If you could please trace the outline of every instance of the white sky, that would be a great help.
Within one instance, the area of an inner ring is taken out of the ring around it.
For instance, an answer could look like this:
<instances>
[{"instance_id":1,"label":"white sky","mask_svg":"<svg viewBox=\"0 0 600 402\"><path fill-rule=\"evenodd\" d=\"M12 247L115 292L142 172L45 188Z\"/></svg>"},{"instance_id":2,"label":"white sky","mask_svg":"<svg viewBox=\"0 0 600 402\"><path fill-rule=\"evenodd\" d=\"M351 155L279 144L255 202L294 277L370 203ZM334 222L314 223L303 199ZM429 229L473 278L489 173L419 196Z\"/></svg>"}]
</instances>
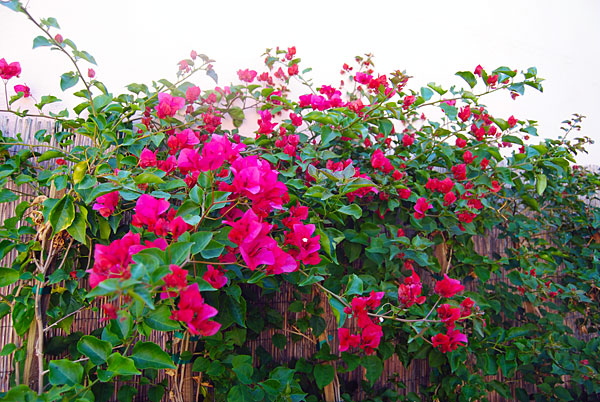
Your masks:
<instances>
[{"instance_id":1,"label":"white sky","mask_svg":"<svg viewBox=\"0 0 600 402\"><path fill-rule=\"evenodd\" d=\"M419 1L348 1L306 0L290 2L279 1L123 0L86 1L82 0L29 0L29 10L35 17L56 17L61 26L61 34L92 54L98 62L96 78L105 83L113 93L119 93L124 85L133 82L147 83L160 78L174 79L178 61L188 57L192 49L216 59L215 67L221 87L237 80L236 71L241 68L261 68L264 48L296 46L304 68L313 67L312 76L316 84L338 84L341 64L351 61L356 54L375 53L376 70L381 73L405 69L413 78L408 86L415 89L431 81L447 86L464 83L453 72L473 69L478 64L489 70L504 65L520 71L536 65L540 77L545 78L543 95L528 87L524 96L513 102L507 94L487 101L495 116L506 118L512 114L517 118L539 120L538 132L544 137L555 138L561 134L560 123L575 113L586 115L580 135L592 137L596 142L587 155L580 155L577 160L583 164L597 164L600 157L600 2L593 0L486 1L482 0L456 1L441 0ZM10 86L23 82L31 86L33 95L59 94L59 75L71 69L65 57L44 47L31 51L33 38L39 34L24 16L0 6L0 58L20 62L23 70L21 78L11 80ZM197 82L203 90L215 85L204 78Z\"/></svg>"}]
</instances>

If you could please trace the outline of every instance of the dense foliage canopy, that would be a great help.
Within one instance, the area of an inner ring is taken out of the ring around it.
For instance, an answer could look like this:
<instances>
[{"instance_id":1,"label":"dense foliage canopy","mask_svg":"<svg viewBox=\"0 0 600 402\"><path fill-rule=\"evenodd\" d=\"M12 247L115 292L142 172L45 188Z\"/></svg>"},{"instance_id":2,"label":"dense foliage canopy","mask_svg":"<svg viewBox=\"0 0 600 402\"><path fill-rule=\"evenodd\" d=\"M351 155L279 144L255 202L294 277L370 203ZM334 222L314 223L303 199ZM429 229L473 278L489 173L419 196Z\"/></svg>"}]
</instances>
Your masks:
<instances>
[{"instance_id":1,"label":"dense foliage canopy","mask_svg":"<svg viewBox=\"0 0 600 402\"><path fill-rule=\"evenodd\" d=\"M598 394L598 256L600 209L595 205L600 176L572 164L588 139L567 139L582 117L566 121L563 139L536 141L536 123L519 116L497 116L481 102L488 93L503 92L510 103L530 89L543 90L535 67L520 72L506 67L458 72L465 85L446 89L434 83L412 90L406 73L376 74L371 56L357 57L353 65L343 64L341 86L313 85L293 48L267 50L264 71L240 70L238 84L201 90L192 80L199 71L217 79L209 57L195 52L179 63L178 80L129 85L125 94L114 94L83 64L96 64L93 57L59 34L56 18L35 20L17 0L3 3L33 21L42 30L33 45L62 51L73 63L74 70L60 76L61 90L75 89L82 102L70 111L46 113L45 106L60 100L52 95L42 96L35 112L19 109L19 101L33 92L18 82L21 64L0 59L0 74L7 90L7 114L45 116L61 124L56 133L37 132L35 146L5 132L0 143L0 203L20 201L0 230L0 257L17 250L10 267L0 268L0 286L4 286L0 314L10 316L20 342L2 345L2 355L13 354L17 364L12 387L3 397L8 401L105 400L117 391L119 401L131 399L137 390L126 381L137 376L150 385L147 398L184 400L181 376L188 370L201 373L198 390L218 401L317 401L335 387L343 399L396 400L484 400L492 390L509 399L536 401L581 400ZM247 343L274 327L273 344L282 349L304 337L318 341L319 349L313 357L281 362L262 352L251 353ZM398 358L407 368L414 359L429 359L430 385L405 395L401 382L383 377L385 359ZM100 307L104 319L92 333L70 332L76 314ZM267 300L286 286L294 289L285 322L277 310L257 304L257 297ZM498 255L479 255L473 239L493 233L508 246ZM338 378L361 367L366 371L359 391ZM339 328L334 338L326 336L326 303L332 310ZM166 349L147 339L156 331L169 336ZM295 82L304 84L305 95L292 96L288 87ZM536 387L511 389L510 383L519 377ZM52 327L62 328L64 335L49 339L44 334ZM73 145L83 137L87 145ZM167 371L171 381L157 374Z\"/></svg>"}]
</instances>

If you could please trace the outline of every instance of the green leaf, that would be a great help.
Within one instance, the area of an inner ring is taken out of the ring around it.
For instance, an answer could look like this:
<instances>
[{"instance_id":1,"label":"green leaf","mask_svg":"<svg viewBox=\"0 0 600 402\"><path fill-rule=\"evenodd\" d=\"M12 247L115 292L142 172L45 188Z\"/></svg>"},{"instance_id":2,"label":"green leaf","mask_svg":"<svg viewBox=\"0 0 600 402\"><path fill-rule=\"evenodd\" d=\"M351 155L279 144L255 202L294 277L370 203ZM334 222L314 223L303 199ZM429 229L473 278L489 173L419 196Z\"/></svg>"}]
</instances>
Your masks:
<instances>
[{"instance_id":1,"label":"green leaf","mask_svg":"<svg viewBox=\"0 0 600 402\"><path fill-rule=\"evenodd\" d=\"M525 194L521 196L523 197L522 198L523 202L531 208L539 212L540 210L538 202L530 196L529 196Z\"/></svg>"},{"instance_id":2,"label":"green leaf","mask_svg":"<svg viewBox=\"0 0 600 402\"><path fill-rule=\"evenodd\" d=\"M7 356L14 352L17 348L15 344L13 343L8 343L4 345L0 353L0 356Z\"/></svg>"},{"instance_id":3,"label":"green leaf","mask_svg":"<svg viewBox=\"0 0 600 402\"><path fill-rule=\"evenodd\" d=\"M60 360L54 360L49 362L49 381L51 385L65 385L72 386L81 383L84 370L82 365L66 359L62 359Z\"/></svg>"},{"instance_id":4,"label":"green leaf","mask_svg":"<svg viewBox=\"0 0 600 402\"><path fill-rule=\"evenodd\" d=\"M210 360L204 357L198 357L194 362L193 364L192 371L206 372L210 366L211 362Z\"/></svg>"},{"instance_id":5,"label":"green leaf","mask_svg":"<svg viewBox=\"0 0 600 402\"><path fill-rule=\"evenodd\" d=\"M362 209L356 204L352 204L341 207L336 211L344 214L353 216L355 219L359 219L362 215Z\"/></svg>"},{"instance_id":6,"label":"green leaf","mask_svg":"<svg viewBox=\"0 0 600 402\"><path fill-rule=\"evenodd\" d=\"M547 186L547 178L545 174L537 174L536 177L536 186L537 194L541 196L544 192Z\"/></svg>"},{"instance_id":7,"label":"green leaf","mask_svg":"<svg viewBox=\"0 0 600 402\"><path fill-rule=\"evenodd\" d=\"M357 275L353 274L349 277L346 293L346 295L361 295L363 292L363 281Z\"/></svg>"},{"instance_id":8,"label":"green leaf","mask_svg":"<svg viewBox=\"0 0 600 402\"><path fill-rule=\"evenodd\" d=\"M79 79L79 78L78 74L72 72L68 72L61 75L61 79L60 84L61 90L64 91L76 85Z\"/></svg>"},{"instance_id":9,"label":"green leaf","mask_svg":"<svg viewBox=\"0 0 600 402\"><path fill-rule=\"evenodd\" d=\"M152 342L137 342L133 349L131 357L135 363L136 367L139 369L146 369L150 368L159 369L164 369L169 368L174 369L176 368L170 356L161 348L156 344Z\"/></svg>"},{"instance_id":10,"label":"green leaf","mask_svg":"<svg viewBox=\"0 0 600 402\"><path fill-rule=\"evenodd\" d=\"M113 98L111 94L103 94L93 98L93 104L96 111L99 111L109 104L111 102L112 102Z\"/></svg>"},{"instance_id":11,"label":"green leaf","mask_svg":"<svg viewBox=\"0 0 600 402\"><path fill-rule=\"evenodd\" d=\"M42 107L48 104L49 104L61 101L61 100L56 97L51 95L46 95L48 96L43 96L42 95L41 100L38 104L34 105L39 109L42 109Z\"/></svg>"},{"instance_id":12,"label":"green leaf","mask_svg":"<svg viewBox=\"0 0 600 402\"><path fill-rule=\"evenodd\" d=\"M89 335L84 335L77 344L77 350L81 353L90 358L90 360L93 364L98 365L105 363L112 350L112 345L108 342Z\"/></svg>"},{"instance_id":13,"label":"green leaf","mask_svg":"<svg viewBox=\"0 0 600 402\"><path fill-rule=\"evenodd\" d=\"M17 200L19 198L16 194L9 190L5 188L4 188L0 190L0 203L12 202Z\"/></svg>"},{"instance_id":14,"label":"green leaf","mask_svg":"<svg viewBox=\"0 0 600 402\"><path fill-rule=\"evenodd\" d=\"M82 244L86 244L87 215L87 210L81 207L80 212L76 215L74 220L72 224L67 228L67 232L77 241Z\"/></svg>"},{"instance_id":15,"label":"green leaf","mask_svg":"<svg viewBox=\"0 0 600 402\"><path fill-rule=\"evenodd\" d=\"M456 75L462 78L468 83L471 88L475 87L477 83L477 80L475 76L472 72L468 71L460 71L455 74Z\"/></svg>"},{"instance_id":16,"label":"green leaf","mask_svg":"<svg viewBox=\"0 0 600 402\"><path fill-rule=\"evenodd\" d=\"M432 82L431 82L427 84L427 86L437 92L438 94L443 95L448 91L446 90L445 90L440 86Z\"/></svg>"},{"instance_id":17,"label":"green leaf","mask_svg":"<svg viewBox=\"0 0 600 402\"><path fill-rule=\"evenodd\" d=\"M560 401L572 401L574 400L572 396L568 390L563 387L559 386L554 387L554 392Z\"/></svg>"},{"instance_id":18,"label":"green leaf","mask_svg":"<svg viewBox=\"0 0 600 402\"><path fill-rule=\"evenodd\" d=\"M332 310L338 324L338 328L341 328L343 326L347 316L344 310L345 305L343 304L337 299L333 297L328 297Z\"/></svg>"},{"instance_id":19,"label":"green leaf","mask_svg":"<svg viewBox=\"0 0 600 402\"><path fill-rule=\"evenodd\" d=\"M346 352L342 352L342 358L345 363L346 363L348 372L354 371L360 364L360 357L350 353Z\"/></svg>"},{"instance_id":20,"label":"green leaf","mask_svg":"<svg viewBox=\"0 0 600 402\"><path fill-rule=\"evenodd\" d=\"M75 56L85 60L92 64L97 65L97 64L94 57L86 51L79 51L75 50L73 53Z\"/></svg>"},{"instance_id":21,"label":"green leaf","mask_svg":"<svg viewBox=\"0 0 600 402\"><path fill-rule=\"evenodd\" d=\"M328 364L321 364L314 367L314 377L318 387L322 389L333 381L335 375L335 371L334 367Z\"/></svg>"},{"instance_id":22,"label":"green leaf","mask_svg":"<svg viewBox=\"0 0 600 402\"><path fill-rule=\"evenodd\" d=\"M44 162L48 160L60 157L64 157L65 153L61 151L53 150L48 150L41 155L37 158L38 162Z\"/></svg>"},{"instance_id":23,"label":"green leaf","mask_svg":"<svg viewBox=\"0 0 600 402\"><path fill-rule=\"evenodd\" d=\"M144 323L154 330L163 331L173 331L181 329L181 327L178 322L170 319L171 313L170 309L166 305L162 305L156 309L157 310L152 311L144 321Z\"/></svg>"},{"instance_id":24,"label":"green leaf","mask_svg":"<svg viewBox=\"0 0 600 402\"><path fill-rule=\"evenodd\" d=\"M425 101L426 101L430 100L434 93L432 90L426 87L422 87L421 90L421 95Z\"/></svg>"},{"instance_id":25,"label":"green leaf","mask_svg":"<svg viewBox=\"0 0 600 402\"><path fill-rule=\"evenodd\" d=\"M498 365L497 365L495 357L485 353L484 358L484 362L485 374L488 375L497 375L498 373Z\"/></svg>"},{"instance_id":26,"label":"green leaf","mask_svg":"<svg viewBox=\"0 0 600 402\"><path fill-rule=\"evenodd\" d=\"M326 324L325 320L321 317L317 315L312 315L309 321L310 326L312 330L313 335L317 337L323 333L326 328Z\"/></svg>"},{"instance_id":27,"label":"green leaf","mask_svg":"<svg viewBox=\"0 0 600 402\"><path fill-rule=\"evenodd\" d=\"M44 46L52 46L52 42L47 38L43 36L37 36L33 41L33 49Z\"/></svg>"},{"instance_id":28,"label":"green leaf","mask_svg":"<svg viewBox=\"0 0 600 402\"><path fill-rule=\"evenodd\" d=\"M164 182L161 178L154 174L146 172L144 172L134 178L135 183L138 184L148 183L153 184L160 184L164 183Z\"/></svg>"},{"instance_id":29,"label":"green leaf","mask_svg":"<svg viewBox=\"0 0 600 402\"><path fill-rule=\"evenodd\" d=\"M61 199L54 205L50 211L49 216L49 220L54 230L54 233L58 233L63 230L69 227L73 223L75 216L75 209L72 197L68 195L66 195Z\"/></svg>"},{"instance_id":30,"label":"green leaf","mask_svg":"<svg viewBox=\"0 0 600 402\"><path fill-rule=\"evenodd\" d=\"M514 143L519 145L523 145L523 141L518 137L510 135L506 135L502 137L502 141L505 142Z\"/></svg>"},{"instance_id":31,"label":"green leaf","mask_svg":"<svg viewBox=\"0 0 600 402\"><path fill-rule=\"evenodd\" d=\"M191 241L193 244L191 250L192 255L195 255L203 251L212 239L214 233L204 231L200 231L191 235Z\"/></svg>"},{"instance_id":32,"label":"green leaf","mask_svg":"<svg viewBox=\"0 0 600 402\"><path fill-rule=\"evenodd\" d=\"M134 361L130 358L122 356L119 352L115 352L109 356L107 360L108 364L107 371L114 373L116 375L138 375L142 373L136 369Z\"/></svg>"},{"instance_id":33,"label":"green leaf","mask_svg":"<svg viewBox=\"0 0 600 402\"><path fill-rule=\"evenodd\" d=\"M232 387L227 395L227 402L254 402L255 400L252 393L251 389L245 385L236 385ZM213 71L212 69L208 71Z\"/></svg>"},{"instance_id":34,"label":"green leaf","mask_svg":"<svg viewBox=\"0 0 600 402\"><path fill-rule=\"evenodd\" d=\"M244 384L250 384L254 381L252 379L253 372L252 361L252 357L248 355L235 355L232 360L232 368L234 372L237 376L240 381Z\"/></svg>"},{"instance_id":35,"label":"green leaf","mask_svg":"<svg viewBox=\"0 0 600 402\"><path fill-rule=\"evenodd\" d=\"M274 346L278 348L283 350L285 347L287 343L287 338L284 334L276 333L272 336L271 340Z\"/></svg>"},{"instance_id":36,"label":"green leaf","mask_svg":"<svg viewBox=\"0 0 600 402\"><path fill-rule=\"evenodd\" d=\"M376 382L382 374L383 370L383 363L380 358L375 355L367 356L363 357L361 362L362 366L366 368L367 372L366 373L366 377L368 381L372 384Z\"/></svg>"}]
</instances>

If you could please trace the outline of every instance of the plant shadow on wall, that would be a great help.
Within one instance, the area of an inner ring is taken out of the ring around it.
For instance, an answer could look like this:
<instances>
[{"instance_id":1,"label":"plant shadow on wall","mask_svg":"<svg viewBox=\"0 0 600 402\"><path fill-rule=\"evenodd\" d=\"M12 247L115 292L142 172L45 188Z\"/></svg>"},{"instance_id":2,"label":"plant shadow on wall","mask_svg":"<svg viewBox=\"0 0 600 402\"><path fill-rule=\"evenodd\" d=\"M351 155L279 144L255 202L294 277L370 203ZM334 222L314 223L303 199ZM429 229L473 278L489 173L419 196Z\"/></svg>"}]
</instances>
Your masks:
<instances>
[{"instance_id":1,"label":"plant shadow on wall","mask_svg":"<svg viewBox=\"0 0 600 402\"><path fill-rule=\"evenodd\" d=\"M2 356L12 356L16 367L2 398L7 401L75 401L132 400L143 385L143 400L311 401L332 400L414 401L419 400L467 401L501 397L519 401L593 400L598 397L598 255L600 211L596 205L599 175L571 164L590 139L567 137L580 126L581 115L567 121L562 139L532 142L537 133L534 120L495 117L480 101L489 93L504 92L509 103L531 89L543 90L535 67L521 72L505 67L458 72L466 86L447 89L434 83L413 91L404 72L376 75L370 54L343 65L341 87L312 85L293 48L266 50L265 71L238 70L239 84L205 90L191 83L192 75L201 72L217 79L209 57L195 52L179 63L178 80L128 85L128 93L115 95L95 76L93 57L60 34L56 18L34 19L18 0L1 3L26 17L41 30L33 45L61 51L74 67L59 78L62 91L75 88L81 104L58 113L44 112L47 105L60 101L55 95L41 95L34 112L19 109L19 99L39 94L18 82L20 63L0 60L7 114L51 119L62 127L55 132L37 131L34 143L4 132L0 144L0 202L17 204L0 228L0 256L17 255L0 268L1 315L10 317L15 341L2 345ZM429 383L409 392L383 365L394 359L408 368L414 360L428 359ZM279 361L265 351L249 346L263 333L272 333L271 343L282 350L303 339L319 346L312 356ZM473 239L493 232L509 246L500 255L479 255ZM286 289L291 294L285 317L273 308L255 306ZM71 332L75 318L89 311L101 314L97 329ZM254 132L239 132L247 113L255 111L259 117ZM295 80L305 84L306 94L294 100L287 87ZM326 336L327 310L335 317L337 333ZM344 380L359 370L359 382ZM223 129L224 120L231 121L234 129Z\"/></svg>"}]
</instances>

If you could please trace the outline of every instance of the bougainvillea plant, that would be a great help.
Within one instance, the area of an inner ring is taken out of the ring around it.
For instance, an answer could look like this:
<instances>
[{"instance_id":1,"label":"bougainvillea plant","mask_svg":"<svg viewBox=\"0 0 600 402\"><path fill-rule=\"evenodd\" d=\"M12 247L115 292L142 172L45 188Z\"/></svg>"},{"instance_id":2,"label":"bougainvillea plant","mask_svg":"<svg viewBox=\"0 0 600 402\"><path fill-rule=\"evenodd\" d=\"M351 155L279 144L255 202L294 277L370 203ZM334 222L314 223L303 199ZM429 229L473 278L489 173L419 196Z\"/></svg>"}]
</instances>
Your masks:
<instances>
[{"instance_id":1,"label":"bougainvillea plant","mask_svg":"<svg viewBox=\"0 0 600 402\"><path fill-rule=\"evenodd\" d=\"M33 46L58 50L72 61L74 70L60 76L61 90L75 88L81 104L59 113L44 112L58 97L42 95L33 114L57 121L62 129L35 133L36 146L4 132L0 143L0 202L18 202L13 214L1 227L0 257L17 254L0 272L3 291L0 314L11 316L16 341L2 346L2 355L14 355L15 369L4 401L131 400L138 390L127 381L147 384L147 400L191 400L184 387L184 376L194 372L199 398L234 401L331 401L327 390L335 385L340 398L351 401L358 392L363 400L485 400L491 391L520 401L585 400L598 394L598 255L600 211L593 203L600 181L598 175L571 164L589 139L565 139L581 123L580 115L567 122L563 138L532 143L537 133L534 120L492 114L480 101L487 94L503 91L512 103L528 89L543 90L535 68L461 71L462 85L446 89L433 83L419 89L409 89L409 77L399 70L387 75L376 74L370 54L342 66L340 86L312 85L293 48L266 51L264 72L240 68L236 84L203 90L194 84L194 74L203 72L217 80L211 59L194 51L178 65L177 80L128 85L128 93L115 95L95 76L93 57L62 36L55 18L37 20L16 0L2 3L31 20L41 31ZM278 362L263 349L252 354L247 343L274 327L273 345L282 348L304 338L321 340L313 358ZM382 377L385 361L393 357L408 367L413 360L428 359L431 380L416 392L405 393L401 381ZM5 83L6 112L25 118L31 112L18 108L20 98L36 95L36 89L17 83L22 65L0 59L0 76ZM493 230L508 244L502 255L479 255L474 248L474 239ZM257 294L265 300L286 286L294 294L285 323L279 311L257 303ZM99 328L88 333L71 332L74 318L89 309L101 314ZM337 332L324 338L326 304L336 317ZM362 368L365 376L358 389L339 378ZM304 84L305 94L292 96L288 86L295 81ZM156 332L169 341L163 346L149 340ZM518 379L532 386L527 389L509 386ZM59 328L63 331L49 340L47 330Z\"/></svg>"}]
</instances>

